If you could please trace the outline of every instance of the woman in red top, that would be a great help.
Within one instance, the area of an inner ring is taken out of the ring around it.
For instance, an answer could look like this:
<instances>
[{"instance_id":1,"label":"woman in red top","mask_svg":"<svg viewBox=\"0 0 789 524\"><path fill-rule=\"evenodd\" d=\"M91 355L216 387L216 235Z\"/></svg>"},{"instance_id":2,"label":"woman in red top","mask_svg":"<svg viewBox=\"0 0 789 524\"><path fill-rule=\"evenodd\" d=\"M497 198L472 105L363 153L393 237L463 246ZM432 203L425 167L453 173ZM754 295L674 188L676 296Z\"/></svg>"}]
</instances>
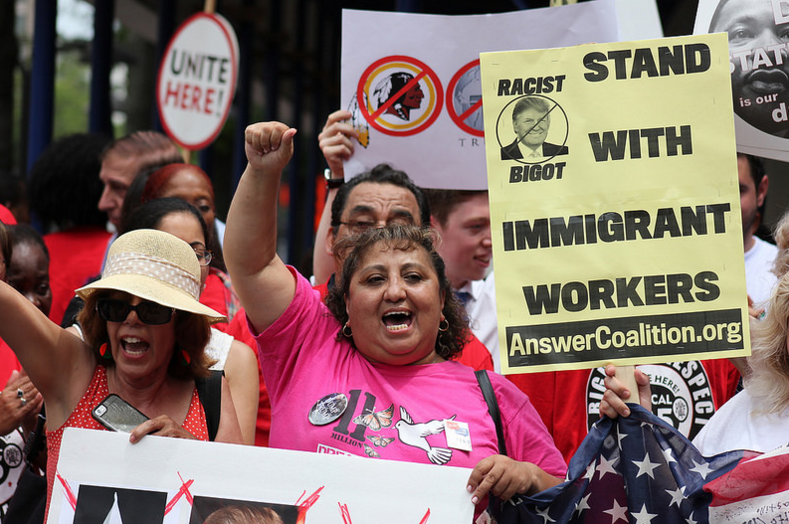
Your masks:
<instances>
[{"instance_id":1,"label":"woman in red top","mask_svg":"<svg viewBox=\"0 0 789 524\"><path fill-rule=\"evenodd\" d=\"M194 251L187 243L161 231L139 230L120 236L110 248L102 279L77 290L85 305L78 318L84 332L85 343L52 323L34 305L5 283L0 283L0 335L12 348L45 400L48 420L48 497L52 492L63 429L67 427L103 429L90 415L91 410L110 393L115 393L151 418L131 431L130 442L137 442L146 434L207 440L205 413L196 392L195 379L207 375L211 362L204 353L210 325L224 317L197 301L200 279L200 266ZM216 441L242 443L241 435L229 388L223 380L220 421Z\"/></svg>"}]
</instances>

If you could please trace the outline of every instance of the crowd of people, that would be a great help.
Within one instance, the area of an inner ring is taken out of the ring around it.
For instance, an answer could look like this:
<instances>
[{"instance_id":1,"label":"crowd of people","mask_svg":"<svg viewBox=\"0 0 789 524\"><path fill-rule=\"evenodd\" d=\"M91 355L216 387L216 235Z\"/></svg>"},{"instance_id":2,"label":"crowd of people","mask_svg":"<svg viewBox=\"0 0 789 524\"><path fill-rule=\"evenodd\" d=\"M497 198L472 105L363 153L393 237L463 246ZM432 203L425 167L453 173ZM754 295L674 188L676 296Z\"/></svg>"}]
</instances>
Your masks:
<instances>
[{"instance_id":1,"label":"crowd of people","mask_svg":"<svg viewBox=\"0 0 789 524\"><path fill-rule=\"evenodd\" d=\"M106 429L90 412L111 393L119 396L149 418L129 433L132 444L150 434L317 452L328 449L334 453L469 468L468 492L481 522L490 495L507 500L516 493L532 494L562 482L567 464L594 421L588 413L591 370L500 376L490 216L486 192L418 188L406 173L384 163L346 181L342 163L352 157L357 136L347 110L331 113L318 139L328 166L327 201L317 230L311 275L302 275L277 255L277 216L280 176L293 154L294 129L275 121L249 125L245 141L248 163L230 207L226 226L217 216L211 179L198 166L185 163L173 141L154 131L136 132L113 142L83 134L55 141L30 171L30 207L44 229L43 235L0 206L0 338L0 444L24 449L25 460L14 463L4 453L1 522L42 522L52 489L62 433L66 427ZM751 309L754 356L746 361L711 360L698 363L715 412L706 426L688 434L706 455L737 448L767 450L784 443L789 405L789 281L784 278L789 250L789 218L776 229L777 248L755 236L769 185L761 159L739 154L738 161L747 285ZM611 417L628 414L629 389L607 368L599 413ZM461 421L472 435L470 449L448 444L444 420ZM491 416L479 373L488 375L502 420L498 425ZM29 504L34 494L25 484L29 475L48 480L39 504ZM635 372L643 403L650 404L649 375ZM318 420L313 414L332 403L348 406L331 418Z\"/></svg>"}]
</instances>

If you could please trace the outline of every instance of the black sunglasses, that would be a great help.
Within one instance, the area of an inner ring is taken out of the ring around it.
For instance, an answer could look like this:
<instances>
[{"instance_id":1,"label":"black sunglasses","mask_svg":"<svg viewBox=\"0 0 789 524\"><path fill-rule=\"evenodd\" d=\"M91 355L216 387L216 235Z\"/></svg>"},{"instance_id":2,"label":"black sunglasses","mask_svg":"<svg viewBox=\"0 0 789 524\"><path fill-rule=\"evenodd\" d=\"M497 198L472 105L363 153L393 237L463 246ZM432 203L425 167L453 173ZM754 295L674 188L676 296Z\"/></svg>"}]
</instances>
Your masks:
<instances>
[{"instance_id":1,"label":"black sunglasses","mask_svg":"<svg viewBox=\"0 0 789 524\"><path fill-rule=\"evenodd\" d=\"M96 309L102 319L113 322L121 322L125 321L131 311L135 311L140 321L146 324L153 325L159 325L168 323L171 319L175 309L158 304L154 302L146 301L140 303L136 305L132 305L122 300L114 299L99 299L96 305Z\"/></svg>"}]
</instances>

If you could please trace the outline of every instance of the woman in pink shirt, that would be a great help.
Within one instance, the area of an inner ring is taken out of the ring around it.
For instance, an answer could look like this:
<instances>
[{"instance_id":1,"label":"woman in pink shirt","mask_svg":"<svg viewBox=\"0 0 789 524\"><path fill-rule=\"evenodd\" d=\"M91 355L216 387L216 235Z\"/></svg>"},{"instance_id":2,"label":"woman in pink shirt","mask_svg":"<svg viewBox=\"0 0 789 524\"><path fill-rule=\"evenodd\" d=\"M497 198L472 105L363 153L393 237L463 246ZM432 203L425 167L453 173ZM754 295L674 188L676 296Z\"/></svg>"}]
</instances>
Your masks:
<instances>
[{"instance_id":1,"label":"woman in pink shirt","mask_svg":"<svg viewBox=\"0 0 789 524\"><path fill-rule=\"evenodd\" d=\"M471 499L481 514L488 491L506 500L517 493L535 493L559 483L565 472L564 462L528 398L501 376L490 376L500 411L508 455L500 455L496 430L473 370L448 358L460 351L468 329L444 271L444 264L433 248L431 231L412 226L376 227L336 244L335 255L347 255L339 282L325 305L306 280L277 256L276 221L278 186L282 170L292 155L295 130L279 123L259 123L246 128L247 167L231 205L225 239L226 262L256 338L261 364L272 403L271 447L474 468L467 484Z\"/></svg>"}]
</instances>

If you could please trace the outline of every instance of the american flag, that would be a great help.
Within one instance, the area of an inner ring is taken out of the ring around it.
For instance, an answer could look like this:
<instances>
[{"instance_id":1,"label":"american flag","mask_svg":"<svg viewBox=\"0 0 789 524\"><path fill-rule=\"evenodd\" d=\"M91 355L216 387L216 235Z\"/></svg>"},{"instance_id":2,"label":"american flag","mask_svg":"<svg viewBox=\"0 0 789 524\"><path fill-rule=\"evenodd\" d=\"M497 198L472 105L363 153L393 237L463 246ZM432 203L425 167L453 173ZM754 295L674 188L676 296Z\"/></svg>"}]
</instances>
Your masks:
<instances>
[{"instance_id":1,"label":"american flag","mask_svg":"<svg viewBox=\"0 0 789 524\"><path fill-rule=\"evenodd\" d=\"M567 479L564 483L531 497L521 497L505 502L491 499L490 512L499 524L547 524L552 523L623 524L698 524L730 522L740 524L749 522L750 515L763 517L752 522L771 523L771 518L764 518L766 509L761 498L765 491L772 492L774 517L783 509L788 519L772 521L789 524L789 452L782 453L781 465L754 452L735 451L704 458L683 435L640 406L631 404L631 416L614 420L603 418L592 429L570 462ZM775 476L783 477L782 483L776 483ZM771 470L765 466L768 462L773 465ZM763 473L771 471L772 478ZM761 482L762 488L753 487Z\"/></svg>"}]
</instances>

